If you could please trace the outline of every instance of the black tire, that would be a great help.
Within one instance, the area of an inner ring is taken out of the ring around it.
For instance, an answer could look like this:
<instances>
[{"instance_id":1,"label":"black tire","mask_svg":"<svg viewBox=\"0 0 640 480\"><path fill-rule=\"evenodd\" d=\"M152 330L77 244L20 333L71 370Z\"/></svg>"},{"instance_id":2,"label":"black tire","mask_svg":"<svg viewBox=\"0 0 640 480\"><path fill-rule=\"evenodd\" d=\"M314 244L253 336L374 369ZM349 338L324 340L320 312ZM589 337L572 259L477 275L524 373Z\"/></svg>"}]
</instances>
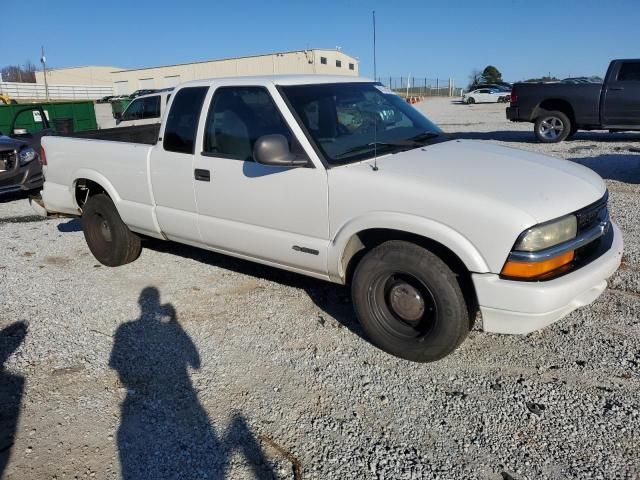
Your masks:
<instances>
[{"instance_id":1,"label":"black tire","mask_svg":"<svg viewBox=\"0 0 640 480\"><path fill-rule=\"evenodd\" d=\"M83 208L82 217L82 226L86 242L90 250L96 259L104 265L112 267L124 265L137 259L141 251L141 238L129 230L120 217L115 206L110 198L105 193L89 197Z\"/></svg>"},{"instance_id":2,"label":"black tire","mask_svg":"<svg viewBox=\"0 0 640 480\"><path fill-rule=\"evenodd\" d=\"M467 102L468 105L471 105L475 103L475 99L472 97L468 97Z\"/></svg>"},{"instance_id":3,"label":"black tire","mask_svg":"<svg viewBox=\"0 0 640 480\"><path fill-rule=\"evenodd\" d=\"M435 254L413 243L393 240L383 243L366 254L357 265L352 282L352 297L356 315L372 343L387 352L398 357L417 362L428 362L440 359L455 350L467 336L471 323L469 310L456 276L448 266Z\"/></svg>"},{"instance_id":4,"label":"black tire","mask_svg":"<svg viewBox=\"0 0 640 480\"><path fill-rule=\"evenodd\" d=\"M557 143L563 141L569 136L572 129L572 123L568 116L564 113L559 111L549 111L543 113L537 117L534 126L534 132L538 140L543 143Z\"/></svg>"}]
</instances>

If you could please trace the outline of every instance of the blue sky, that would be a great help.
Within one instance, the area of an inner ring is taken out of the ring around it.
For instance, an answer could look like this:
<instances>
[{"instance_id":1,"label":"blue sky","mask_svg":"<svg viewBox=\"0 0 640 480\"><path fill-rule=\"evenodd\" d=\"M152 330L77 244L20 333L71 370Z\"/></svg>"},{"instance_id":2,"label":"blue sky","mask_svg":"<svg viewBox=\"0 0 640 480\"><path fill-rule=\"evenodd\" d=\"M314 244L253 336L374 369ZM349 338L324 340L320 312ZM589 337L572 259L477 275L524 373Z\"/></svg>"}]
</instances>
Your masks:
<instances>
[{"instance_id":1,"label":"blue sky","mask_svg":"<svg viewBox=\"0 0 640 480\"><path fill-rule=\"evenodd\" d=\"M50 1L6 2L3 8L3 48L0 52L0 65L22 63L29 59L38 64L40 45L45 44L48 63L54 67L94 64L127 67L141 67L297 49L342 47L344 51L360 59L360 73L365 76L373 76L371 10L377 10L378 76L453 77L458 85L466 84L471 70L492 64L498 67L506 80L517 80L549 73L558 76L604 74L610 58L640 57L640 0L549 0L542 2L528 0L456 1L301 1L154 1Z\"/></svg>"}]
</instances>

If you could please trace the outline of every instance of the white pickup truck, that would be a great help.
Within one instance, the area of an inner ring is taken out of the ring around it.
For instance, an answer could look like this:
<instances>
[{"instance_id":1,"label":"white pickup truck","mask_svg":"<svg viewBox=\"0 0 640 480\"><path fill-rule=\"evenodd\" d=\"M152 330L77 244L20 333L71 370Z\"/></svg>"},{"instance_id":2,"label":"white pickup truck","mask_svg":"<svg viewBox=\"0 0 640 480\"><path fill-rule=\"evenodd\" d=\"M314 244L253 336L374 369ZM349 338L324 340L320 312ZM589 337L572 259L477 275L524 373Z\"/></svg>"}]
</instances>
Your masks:
<instances>
[{"instance_id":1,"label":"white pickup truck","mask_svg":"<svg viewBox=\"0 0 640 480\"><path fill-rule=\"evenodd\" d=\"M620 231L608 218L606 185L596 173L572 162L480 142L450 140L439 128L394 93L367 79L323 76L278 76L213 79L182 84L174 91L162 124L43 138L46 183L42 195L45 211L81 216L85 238L93 255L104 265L119 266L135 260L141 252L140 235L175 241L251 260L341 284L350 284L356 314L372 342L389 353L414 361L434 361L452 352L467 336L479 307L485 331L524 334L543 327L598 298L620 263L623 245Z\"/></svg>"}]
</instances>

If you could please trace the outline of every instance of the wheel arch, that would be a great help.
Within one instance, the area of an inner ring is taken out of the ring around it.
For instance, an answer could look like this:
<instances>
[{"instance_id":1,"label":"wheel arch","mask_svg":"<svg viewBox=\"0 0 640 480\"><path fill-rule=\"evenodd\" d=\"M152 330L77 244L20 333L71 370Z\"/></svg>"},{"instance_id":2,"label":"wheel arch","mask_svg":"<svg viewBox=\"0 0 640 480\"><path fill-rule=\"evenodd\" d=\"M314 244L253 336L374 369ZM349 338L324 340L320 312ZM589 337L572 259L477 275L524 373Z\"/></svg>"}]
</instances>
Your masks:
<instances>
[{"instance_id":1,"label":"wheel arch","mask_svg":"<svg viewBox=\"0 0 640 480\"><path fill-rule=\"evenodd\" d=\"M112 184L106 177L96 172L88 170L81 170L76 173L72 186L74 194L74 199L80 210L88 198L99 193L104 193L109 196L117 207L120 201L120 198Z\"/></svg>"},{"instance_id":2,"label":"wheel arch","mask_svg":"<svg viewBox=\"0 0 640 480\"><path fill-rule=\"evenodd\" d=\"M488 264L477 249L462 234L447 226L433 220L395 212L380 212L355 220L344 226L335 236L329 255L329 273L333 281L347 284L357 262L366 251L387 240L409 240L437 253L454 271L463 269L467 272L489 272Z\"/></svg>"},{"instance_id":3,"label":"wheel arch","mask_svg":"<svg viewBox=\"0 0 640 480\"><path fill-rule=\"evenodd\" d=\"M546 99L543 101L536 107L534 115L534 119L542 115L546 112L555 111L559 111L567 115L572 123L573 125L575 122L575 112L570 102L564 99L560 98L553 98L549 99Z\"/></svg>"}]
</instances>

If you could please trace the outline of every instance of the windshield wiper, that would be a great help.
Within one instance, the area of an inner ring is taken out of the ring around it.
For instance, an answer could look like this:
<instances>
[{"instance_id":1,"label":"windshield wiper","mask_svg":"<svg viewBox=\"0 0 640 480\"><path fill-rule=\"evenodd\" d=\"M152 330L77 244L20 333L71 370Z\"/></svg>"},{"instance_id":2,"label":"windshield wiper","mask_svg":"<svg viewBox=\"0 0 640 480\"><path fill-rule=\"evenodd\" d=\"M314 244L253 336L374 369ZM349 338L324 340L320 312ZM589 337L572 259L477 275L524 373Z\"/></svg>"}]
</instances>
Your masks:
<instances>
[{"instance_id":1,"label":"windshield wiper","mask_svg":"<svg viewBox=\"0 0 640 480\"><path fill-rule=\"evenodd\" d=\"M410 141L418 142L427 140L440 136L440 134L435 132L430 131L426 131L409 138Z\"/></svg>"},{"instance_id":2,"label":"windshield wiper","mask_svg":"<svg viewBox=\"0 0 640 480\"><path fill-rule=\"evenodd\" d=\"M346 150L334 156L335 159L340 158L348 154L367 150L371 150L375 147L402 147L397 151L402 151L408 149L416 148L422 146L422 144L412 139L406 140L388 141L382 142L384 141L373 142L363 145L356 146Z\"/></svg>"}]
</instances>

